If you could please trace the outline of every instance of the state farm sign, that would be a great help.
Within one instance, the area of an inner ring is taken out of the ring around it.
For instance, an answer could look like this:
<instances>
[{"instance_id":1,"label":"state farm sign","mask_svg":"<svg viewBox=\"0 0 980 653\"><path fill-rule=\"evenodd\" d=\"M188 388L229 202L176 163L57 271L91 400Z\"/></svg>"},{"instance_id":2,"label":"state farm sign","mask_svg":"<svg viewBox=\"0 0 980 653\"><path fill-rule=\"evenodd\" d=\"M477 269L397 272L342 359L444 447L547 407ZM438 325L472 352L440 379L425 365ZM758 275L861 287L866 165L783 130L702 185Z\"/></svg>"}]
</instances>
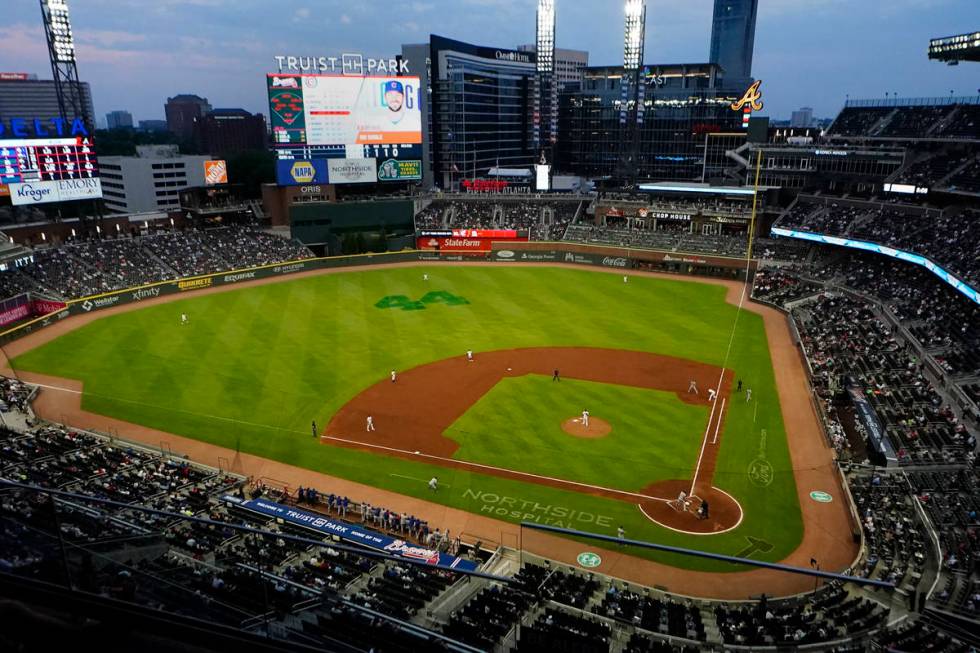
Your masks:
<instances>
[{"instance_id":1,"label":"state farm sign","mask_svg":"<svg viewBox=\"0 0 980 653\"><path fill-rule=\"evenodd\" d=\"M417 248L425 250L437 250L445 252L463 252L482 253L489 252L494 239L486 238L433 237L421 237L417 239Z\"/></svg>"}]
</instances>

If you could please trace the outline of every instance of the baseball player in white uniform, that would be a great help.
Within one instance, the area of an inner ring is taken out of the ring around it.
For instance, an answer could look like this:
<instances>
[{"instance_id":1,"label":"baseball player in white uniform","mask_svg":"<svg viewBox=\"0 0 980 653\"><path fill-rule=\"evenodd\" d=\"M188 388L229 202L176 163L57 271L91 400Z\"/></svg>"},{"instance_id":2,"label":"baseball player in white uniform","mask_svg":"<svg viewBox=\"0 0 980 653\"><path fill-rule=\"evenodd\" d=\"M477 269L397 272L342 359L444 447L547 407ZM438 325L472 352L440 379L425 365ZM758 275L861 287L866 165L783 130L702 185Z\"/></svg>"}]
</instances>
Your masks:
<instances>
[{"instance_id":1,"label":"baseball player in white uniform","mask_svg":"<svg viewBox=\"0 0 980 653\"><path fill-rule=\"evenodd\" d=\"M690 393L699 394L698 387L697 389L696 381L692 379L689 384L688 392Z\"/></svg>"},{"instance_id":2,"label":"baseball player in white uniform","mask_svg":"<svg viewBox=\"0 0 980 653\"><path fill-rule=\"evenodd\" d=\"M390 378L392 383L395 383L397 375L395 370L391 370L390 374Z\"/></svg>"},{"instance_id":3,"label":"baseball player in white uniform","mask_svg":"<svg viewBox=\"0 0 980 653\"><path fill-rule=\"evenodd\" d=\"M425 273L423 275L423 281L428 281L429 279L428 275L429 274Z\"/></svg>"},{"instance_id":4,"label":"baseball player in white uniform","mask_svg":"<svg viewBox=\"0 0 980 653\"><path fill-rule=\"evenodd\" d=\"M746 392L746 402L750 402L752 394L752 389L747 387Z\"/></svg>"},{"instance_id":5,"label":"baseball player in white uniform","mask_svg":"<svg viewBox=\"0 0 980 653\"><path fill-rule=\"evenodd\" d=\"M434 476L429 480L428 485L429 489L434 492L437 491L438 487L438 478Z\"/></svg>"},{"instance_id":6,"label":"baseball player in white uniform","mask_svg":"<svg viewBox=\"0 0 980 653\"><path fill-rule=\"evenodd\" d=\"M369 415L366 419L366 431L371 432L375 431L376 430L374 425L373 418L373 417Z\"/></svg>"},{"instance_id":7,"label":"baseball player in white uniform","mask_svg":"<svg viewBox=\"0 0 980 653\"><path fill-rule=\"evenodd\" d=\"M715 400L716 394L717 394L715 389L713 388L709 388L708 391L708 396L709 402L713 402Z\"/></svg>"},{"instance_id":8,"label":"baseball player in white uniform","mask_svg":"<svg viewBox=\"0 0 980 653\"><path fill-rule=\"evenodd\" d=\"M467 350L466 355L467 360L471 363L474 359L472 350Z\"/></svg>"},{"instance_id":9,"label":"baseball player in white uniform","mask_svg":"<svg viewBox=\"0 0 980 653\"><path fill-rule=\"evenodd\" d=\"M589 426L589 411L587 410L583 410L581 419L584 426L587 427Z\"/></svg>"},{"instance_id":10,"label":"baseball player in white uniform","mask_svg":"<svg viewBox=\"0 0 980 653\"><path fill-rule=\"evenodd\" d=\"M624 283L628 283L628 276L626 275L623 276L623 281Z\"/></svg>"},{"instance_id":11,"label":"baseball player in white uniform","mask_svg":"<svg viewBox=\"0 0 980 653\"><path fill-rule=\"evenodd\" d=\"M185 325L189 323L188 321L188 317L186 313L181 313L181 325Z\"/></svg>"}]
</instances>

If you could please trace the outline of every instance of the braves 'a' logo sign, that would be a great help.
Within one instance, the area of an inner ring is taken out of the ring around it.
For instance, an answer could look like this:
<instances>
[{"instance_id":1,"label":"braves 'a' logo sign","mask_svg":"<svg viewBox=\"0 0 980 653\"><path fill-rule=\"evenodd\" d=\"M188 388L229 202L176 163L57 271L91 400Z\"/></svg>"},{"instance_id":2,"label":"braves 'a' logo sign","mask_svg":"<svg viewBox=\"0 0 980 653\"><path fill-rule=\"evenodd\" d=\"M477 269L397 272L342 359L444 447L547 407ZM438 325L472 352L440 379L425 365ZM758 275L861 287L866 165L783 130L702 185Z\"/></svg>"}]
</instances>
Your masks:
<instances>
[{"instance_id":1,"label":"braves 'a' logo sign","mask_svg":"<svg viewBox=\"0 0 980 653\"><path fill-rule=\"evenodd\" d=\"M745 92L739 101L730 104L732 111L741 111L746 105L750 106L752 111L758 111L762 109L764 105L761 100L762 96L760 89L762 80L756 80Z\"/></svg>"}]
</instances>

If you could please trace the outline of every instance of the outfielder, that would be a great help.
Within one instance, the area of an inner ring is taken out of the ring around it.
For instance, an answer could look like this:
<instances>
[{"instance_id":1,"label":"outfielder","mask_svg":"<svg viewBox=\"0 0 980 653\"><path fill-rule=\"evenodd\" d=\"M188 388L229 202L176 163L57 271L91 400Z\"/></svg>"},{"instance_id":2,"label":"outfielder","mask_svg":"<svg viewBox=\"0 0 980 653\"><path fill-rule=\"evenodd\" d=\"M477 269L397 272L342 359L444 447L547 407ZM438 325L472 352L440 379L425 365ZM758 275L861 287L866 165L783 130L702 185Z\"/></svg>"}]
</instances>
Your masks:
<instances>
[{"instance_id":1,"label":"outfielder","mask_svg":"<svg viewBox=\"0 0 980 653\"><path fill-rule=\"evenodd\" d=\"M372 432L376 430L373 421L373 417L369 415L366 419L366 432Z\"/></svg>"},{"instance_id":2,"label":"outfielder","mask_svg":"<svg viewBox=\"0 0 980 653\"><path fill-rule=\"evenodd\" d=\"M628 283L628 276L626 275L623 276L623 281L624 283Z\"/></svg>"},{"instance_id":3,"label":"outfielder","mask_svg":"<svg viewBox=\"0 0 980 653\"><path fill-rule=\"evenodd\" d=\"M589 427L589 415L590 415L588 410L583 410L582 413L582 422L585 427Z\"/></svg>"},{"instance_id":4,"label":"outfielder","mask_svg":"<svg viewBox=\"0 0 980 653\"><path fill-rule=\"evenodd\" d=\"M752 389L747 387L746 392L746 402L750 401L751 399L752 393Z\"/></svg>"},{"instance_id":5,"label":"outfielder","mask_svg":"<svg viewBox=\"0 0 980 653\"><path fill-rule=\"evenodd\" d=\"M688 390L689 393L699 394L698 387L697 389L696 381L692 379L690 382Z\"/></svg>"},{"instance_id":6,"label":"outfielder","mask_svg":"<svg viewBox=\"0 0 980 653\"><path fill-rule=\"evenodd\" d=\"M188 317L186 313L181 313L181 325L186 325L190 322L188 322Z\"/></svg>"},{"instance_id":7,"label":"outfielder","mask_svg":"<svg viewBox=\"0 0 980 653\"><path fill-rule=\"evenodd\" d=\"M429 280L428 275L429 274L425 273L423 275L423 281L427 281Z\"/></svg>"}]
</instances>

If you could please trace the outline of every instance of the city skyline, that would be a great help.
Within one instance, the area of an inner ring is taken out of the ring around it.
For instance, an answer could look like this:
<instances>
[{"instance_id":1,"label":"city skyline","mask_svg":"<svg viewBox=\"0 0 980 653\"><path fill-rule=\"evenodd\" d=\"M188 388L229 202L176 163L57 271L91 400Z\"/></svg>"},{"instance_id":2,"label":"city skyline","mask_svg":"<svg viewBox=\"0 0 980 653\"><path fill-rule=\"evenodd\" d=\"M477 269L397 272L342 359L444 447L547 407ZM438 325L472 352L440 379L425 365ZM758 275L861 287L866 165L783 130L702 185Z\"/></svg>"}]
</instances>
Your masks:
<instances>
[{"instance_id":1,"label":"city skyline","mask_svg":"<svg viewBox=\"0 0 980 653\"><path fill-rule=\"evenodd\" d=\"M81 79L91 83L97 116L118 109L130 111L136 120L161 119L166 98L184 92L206 96L215 107L241 107L253 112L267 113L263 75L274 70L276 54L329 55L352 51L382 57L398 55L402 44L426 41L431 33L483 45L512 48L534 40L535 0L417 0L402 4L403 20L387 22L368 6L351 6L337 0L325 0L317 8L301 2L281 13L278 22L268 22L268 3L251 0L157 0L150 9L137 0L92 0L71 5ZM973 30L980 15L973 0L895 0L884 7L876 3L849 3L844 0L763 0L759 12L752 74L763 81L767 116L786 120L800 106L813 106L815 118L835 116L847 96L858 97L976 95L976 82L967 69L928 61L926 53L929 38ZM707 62L713 0L699 0L669 10L669 20L664 20L667 0L648 0L645 63ZM622 21L619 12L609 12L596 22L594 5L557 0L557 47L589 50L591 65L615 64L622 59ZM51 77L38 7L32 0L19 0L7 11L7 24L0 28L0 70L34 73L43 79ZM487 24L495 25L492 40L485 37ZM861 26L876 25L872 33Z\"/></svg>"}]
</instances>

